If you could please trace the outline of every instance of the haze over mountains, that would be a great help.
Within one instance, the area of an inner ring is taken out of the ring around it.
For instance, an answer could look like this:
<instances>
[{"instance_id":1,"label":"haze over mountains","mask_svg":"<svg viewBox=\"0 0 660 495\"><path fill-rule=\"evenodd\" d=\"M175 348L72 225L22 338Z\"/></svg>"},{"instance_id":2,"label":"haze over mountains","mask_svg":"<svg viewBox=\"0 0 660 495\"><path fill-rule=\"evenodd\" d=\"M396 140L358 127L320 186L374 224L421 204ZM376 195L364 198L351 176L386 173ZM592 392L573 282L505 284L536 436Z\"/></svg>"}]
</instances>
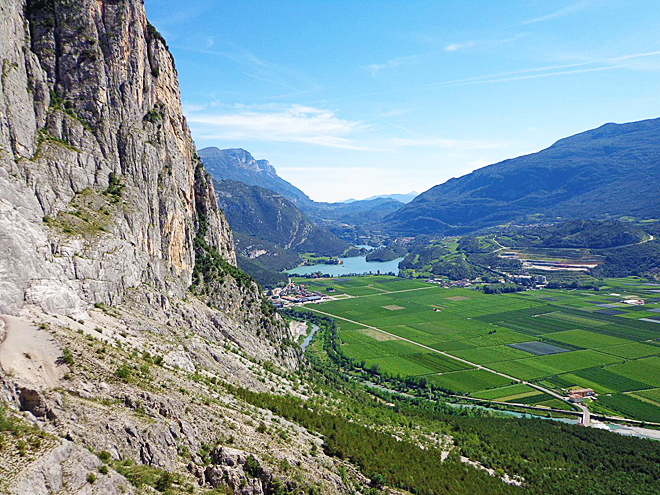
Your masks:
<instances>
[{"instance_id":1,"label":"haze over mountains","mask_svg":"<svg viewBox=\"0 0 660 495\"><path fill-rule=\"evenodd\" d=\"M312 201L305 193L277 175L275 168L266 160L255 160L250 153L242 149L227 149L221 150L215 147L208 147L197 151L205 165L206 169L215 180L231 180L240 181L248 185L257 186L277 192L294 203Z\"/></svg>"},{"instance_id":2,"label":"haze over mountains","mask_svg":"<svg viewBox=\"0 0 660 495\"><path fill-rule=\"evenodd\" d=\"M211 176L218 181L231 180L241 182L249 186L255 186L278 193L306 215L313 222L344 238L352 241L357 239L358 234L353 227L372 228L380 224L384 216L399 209L404 204L390 195L354 201L348 203L342 202L330 203L313 201L303 192L277 175L275 168L266 160L256 160L248 151L241 149L230 149L222 150L210 146L198 152Z\"/></svg>"},{"instance_id":3,"label":"haze over mountains","mask_svg":"<svg viewBox=\"0 0 660 495\"><path fill-rule=\"evenodd\" d=\"M198 152L212 178L219 180L232 180L239 181L251 186L256 186L277 192L311 216L319 216L321 209L323 213L319 217L336 220L351 221L346 217L359 212L370 211L369 218L380 217L396 209L416 196L418 193L377 195L363 200L352 199L335 203L319 202L313 201L302 191L278 175L274 167L266 160L256 160L248 151L241 149L227 149L221 150L215 147L207 147Z\"/></svg>"}]
</instances>

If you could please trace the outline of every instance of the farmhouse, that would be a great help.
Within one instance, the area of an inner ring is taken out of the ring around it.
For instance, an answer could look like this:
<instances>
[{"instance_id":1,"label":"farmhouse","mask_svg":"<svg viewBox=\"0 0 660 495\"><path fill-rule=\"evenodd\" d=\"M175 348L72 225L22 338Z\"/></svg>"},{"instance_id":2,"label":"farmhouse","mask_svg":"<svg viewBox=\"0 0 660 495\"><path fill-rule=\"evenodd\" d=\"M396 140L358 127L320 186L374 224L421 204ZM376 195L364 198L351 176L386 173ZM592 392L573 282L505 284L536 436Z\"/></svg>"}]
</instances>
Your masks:
<instances>
[{"instance_id":1,"label":"farmhouse","mask_svg":"<svg viewBox=\"0 0 660 495\"><path fill-rule=\"evenodd\" d=\"M590 388L581 388L579 389L575 389L571 390L569 394L569 398L573 400L580 400L594 395L594 391Z\"/></svg>"}]
</instances>

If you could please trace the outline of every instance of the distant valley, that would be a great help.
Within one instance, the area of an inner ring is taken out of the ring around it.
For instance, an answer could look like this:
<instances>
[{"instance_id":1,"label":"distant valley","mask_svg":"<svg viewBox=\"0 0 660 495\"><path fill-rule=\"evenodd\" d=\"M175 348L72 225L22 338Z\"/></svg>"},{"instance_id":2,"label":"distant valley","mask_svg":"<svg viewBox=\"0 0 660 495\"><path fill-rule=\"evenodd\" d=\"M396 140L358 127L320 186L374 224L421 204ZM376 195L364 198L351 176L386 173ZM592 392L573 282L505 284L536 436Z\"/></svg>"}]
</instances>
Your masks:
<instances>
[{"instance_id":1,"label":"distant valley","mask_svg":"<svg viewBox=\"0 0 660 495\"><path fill-rule=\"evenodd\" d=\"M299 189L279 177L273 167L265 160L255 160L246 150L220 150L208 147L199 152L212 177L218 180L234 180L276 191L293 203L312 221L350 242L355 242L374 233L390 237L424 234L438 235L467 233L494 226L512 224L536 224L576 219L608 219L626 217L645 219L660 217L660 167L657 148L660 141L660 119L622 124L609 124L560 140L545 150L484 167L462 177L451 179L422 193L381 195L363 200L350 200L334 203L315 202Z\"/></svg>"},{"instance_id":2,"label":"distant valley","mask_svg":"<svg viewBox=\"0 0 660 495\"><path fill-rule=\"evenodd\" d=\"M391 197L376 197L363 200L330 203L313 201L302 191L277 175L275 168L266 160L256 160L247 150L237 149L222 150L212 147L199 150L199 155L212 178L219 181L226 180L240 181L249 186L256 186L279 193L284 198L292 203L312 221L350 243L359 243L363 240L371 237L374 232L380 232L383 218L403 206L403 202Z\"/></svg>"},{"instance_id":3,"label":"distant valley","mask_svg":"<svg viewBox=\"0 0 660 495\"><path fill-rule=\"evenodd\" d=\"M300 265L307 255L318 258L337 257L346 254L353 255L364 254L350 245L370 242L379 244L384 240L380 235L380 227L383 217L398 210L404 203L390 197L376 197L360 201L329 203L313 201L302 191L278 176L274 167L266 160L257 160L247 151L239 149L204 148L198 152L214 182L218 203L225 213L233 231L239 266L263 285L271 285L286 282L286 275L277 272Z\"/></svg>"},{"instance_id":4,"label":"distant valley","mask_svg":"<svg viewBox=\"0 0 660 495\"><path fill-rule=\"evenodd\" d=\"M256 186L249 186L241 182L230 180L216 181L214 183L218 205L223 209L233 231L239 266L263 284L270 285L274 282L286 282L286 276L276 273L282 270L298 266L303 260L300 255L306 253L313 253L325 256L337 256L342 254L351 246L347 242L338 238L333 234L315 225L290 201L277 192Z\"/></svg>"},{"instance_id":5,"label":"distant valley","mask_svg":"<svg viewBox=\"0 0 660 495\"><path fill-rule=\"evenodd\" d=\"M574 236L561 227L560 238L543 227L573 219L608 221L619 218L635 223L660 217L660 165L656 149L660 136L660 119L624 124L609 124L561 140L545 150L494 164L436 186L423 193L393 194L333 203L315 202L298 188L281 178L268 160L257 160L246 150L206 148L198 152L215 181L218 200L235 232L235 241L241 266L261 282L283 282L285 276L276 272L301 264L304 256L341 256L353 245L370 243L374 246L387 245L403 237L479 234L511 230L519 243L542 237L547 245L574 247L582 238L584 248L607 248L606 244L623 245L619 240L635 237L615 223L608 227L599 224L579 225ZM437 273L470 274L472 270L467 260L456 259ZM599 273L628 274L631 270L604 266ZM423 238L415 241L410 253L428 244ZM411 268L411 258L407 257L401 265ZM625 251L618 251L619 265ZM638 247L631 259L639 259ZM643 248L651 249L655 242Z\"/></svg>"}]
</instances>

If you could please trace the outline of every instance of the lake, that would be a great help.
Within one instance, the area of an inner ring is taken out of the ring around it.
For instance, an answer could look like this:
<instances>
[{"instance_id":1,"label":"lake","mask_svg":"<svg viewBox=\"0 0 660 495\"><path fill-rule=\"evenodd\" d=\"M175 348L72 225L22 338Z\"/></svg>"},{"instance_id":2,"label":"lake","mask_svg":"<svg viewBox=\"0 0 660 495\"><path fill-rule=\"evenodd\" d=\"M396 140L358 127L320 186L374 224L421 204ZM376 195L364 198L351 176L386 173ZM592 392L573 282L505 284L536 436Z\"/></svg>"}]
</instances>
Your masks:
<instances>
[{"instance_id":1,"label":"lake","mask_svg":"<svg viewBox=\"0 0 660 495\"><path fill-rule=\"evenodd\" d=\"M366 262L366 256L359 256L361 257L339 258L343 261L341 265L330 265L320 264L301 266L292 269L286 270L286 273L293 275L306 275L318 272L332 276L337 276L353 274L367 274L371 273L376 274L379 270L381 274L392 272L396 274L399 272L398 265L403 258L401 257L391 261L385 262Z\"/></svg>"}]
</instances>

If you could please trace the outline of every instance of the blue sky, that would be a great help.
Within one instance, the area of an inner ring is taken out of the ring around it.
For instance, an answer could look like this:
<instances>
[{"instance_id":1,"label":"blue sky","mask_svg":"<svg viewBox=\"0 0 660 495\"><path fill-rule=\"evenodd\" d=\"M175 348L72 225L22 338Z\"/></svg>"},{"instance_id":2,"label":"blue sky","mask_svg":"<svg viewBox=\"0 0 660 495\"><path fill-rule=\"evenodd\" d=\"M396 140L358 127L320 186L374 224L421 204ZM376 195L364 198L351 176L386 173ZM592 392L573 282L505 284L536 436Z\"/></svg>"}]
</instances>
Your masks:
<instances>
[{"instance_id":1,"label":"blue sky","mask_svg":"<svg viewBox=\"0 0 660 495\"><path fill-rule=\"evenodd\" d=\"M148 17L167 40L176 60L184 108L197 147L243 148L271 162L282 176L320 202L364 197L385 193L421 191L490 163L543 149L558 139L610 122L624 122L660 117L660 5L657 0L505 1L287 1L200 1L145 0Z\"/></svg>"}]
</instances>

